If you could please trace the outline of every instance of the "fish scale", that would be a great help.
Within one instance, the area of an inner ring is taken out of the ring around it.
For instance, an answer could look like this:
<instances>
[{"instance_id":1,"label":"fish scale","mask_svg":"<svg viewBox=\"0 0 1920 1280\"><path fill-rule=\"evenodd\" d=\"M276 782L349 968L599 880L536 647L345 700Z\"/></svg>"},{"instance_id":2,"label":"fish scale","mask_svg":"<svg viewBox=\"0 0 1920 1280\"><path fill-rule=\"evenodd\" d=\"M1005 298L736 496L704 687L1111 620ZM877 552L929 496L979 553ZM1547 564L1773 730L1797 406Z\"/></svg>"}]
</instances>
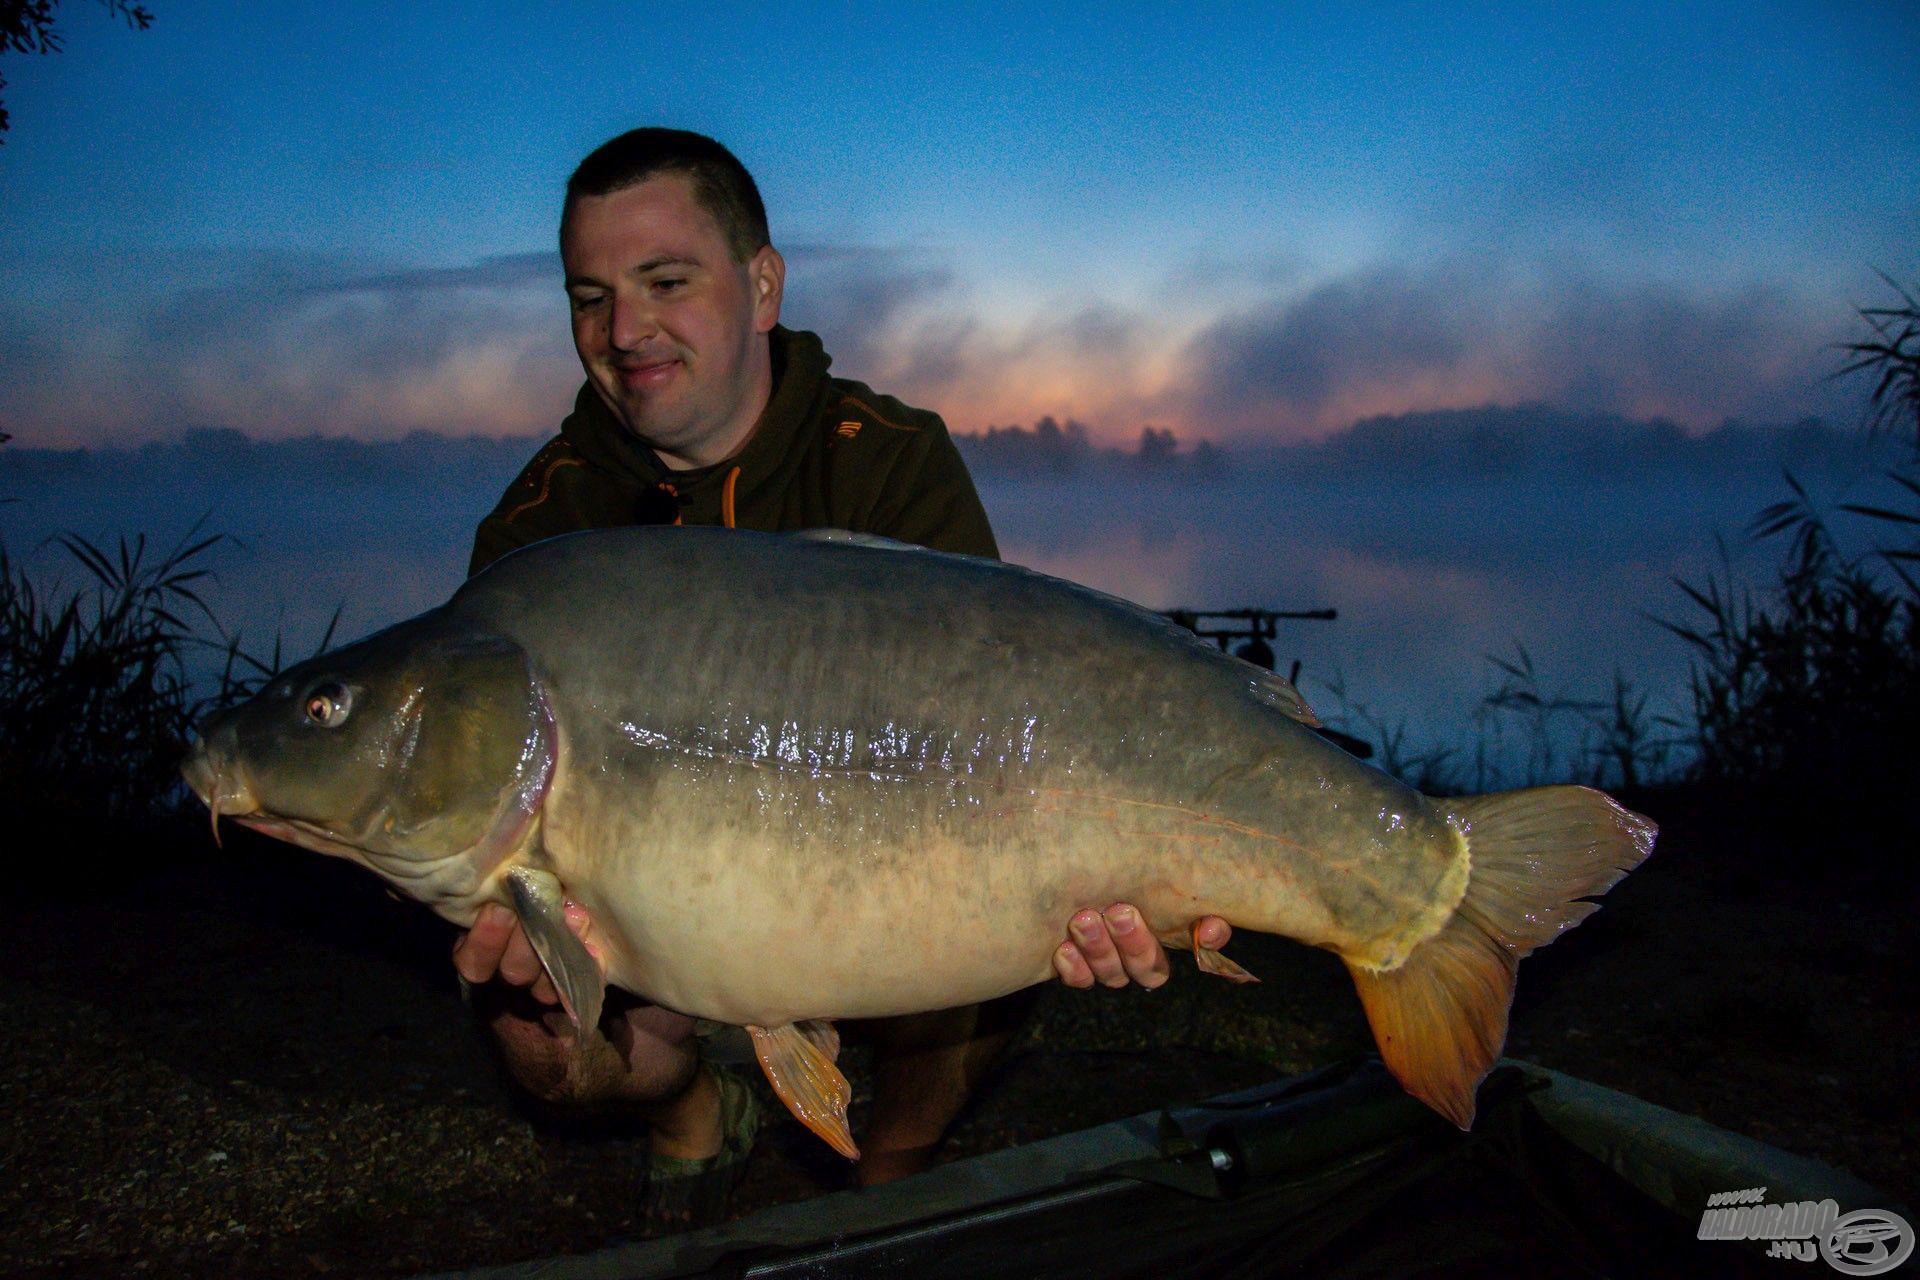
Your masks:
<instances>
[{"instance_id":1,"label":"fish scale","mask_svg":"<svg viewBox=\"0 0 1920 1280\"><path fill-rule=\"evenodd\" d=\"M1652 847L1653 825L1591 789L1558 786L1457 801L1427 798L1327 743L1287 682L1217 651L1159 616L1095 591L1004 564L837 533L792 536L670 526L570 534L513 553L464 585L445 606L290 671L257 699L209 719L185 774L217 813L366 865L462 926L487 902L514 903L573 1012L596 1010L603 982L703 1019L746 1025L782 1099L841 1151L853 1151L828 1022L968 1004L1047 979L1064 920L1088 903L1132 901L1158 936L1181 940L1204 915L1335 951L1349 964L1386 1061L1410 1091L1466 1126L1475 1089L1502 1043L1516 960L1573 923ZM592 915L598 962L577 944L563 917L568 897ZM1245 979L1231 960L1199 950L1202 969ZM716 920L733 943L712 946Z\"/></svg>"}]
</instances>

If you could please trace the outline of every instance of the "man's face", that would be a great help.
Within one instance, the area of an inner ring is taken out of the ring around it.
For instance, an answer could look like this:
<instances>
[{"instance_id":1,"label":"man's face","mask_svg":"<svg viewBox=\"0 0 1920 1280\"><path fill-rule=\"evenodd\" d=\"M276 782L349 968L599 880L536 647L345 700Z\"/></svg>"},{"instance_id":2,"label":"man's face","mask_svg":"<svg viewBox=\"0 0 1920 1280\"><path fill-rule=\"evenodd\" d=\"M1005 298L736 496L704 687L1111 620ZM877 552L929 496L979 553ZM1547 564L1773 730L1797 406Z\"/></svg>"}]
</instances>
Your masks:
<instances>
[{"instance_id":1,"label":"man's face","mask_svg":"<svg viewBox=\"0 0 1920 1280\"><path fill-rule=\"evenodd\" d=\"M747 263L736 262L716 220L701 206L686 175L663 174L606 196L580 198L570 208L562 249L575 345L588 377L613 413L672 468L707 465L731 454L749 436L770 394L771 377L765 337L778 320L784 269L777 251L765 246Z\"/></svg>"}]
</instances>

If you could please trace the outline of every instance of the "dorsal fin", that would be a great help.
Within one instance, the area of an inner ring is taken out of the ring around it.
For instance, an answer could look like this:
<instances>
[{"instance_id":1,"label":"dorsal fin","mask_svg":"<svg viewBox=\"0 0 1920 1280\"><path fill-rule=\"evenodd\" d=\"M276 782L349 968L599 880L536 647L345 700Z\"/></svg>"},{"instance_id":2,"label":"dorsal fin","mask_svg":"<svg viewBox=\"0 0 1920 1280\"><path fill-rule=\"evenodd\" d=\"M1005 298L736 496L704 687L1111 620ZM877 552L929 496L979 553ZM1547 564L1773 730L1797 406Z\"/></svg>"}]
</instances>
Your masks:
<instances>
[{"instance_id":1,"label":"dorsal fin","mask_svg":"<svg viewBox=\"0 0 1920 1280\"><path fill-rule=\"evenodd\" d=\"M1292 683L1277 673L1255 667L1251 688L1256 697L1270 706L1309 728L1320 728L1322 723Z\"/></svg>"}]
</instances>

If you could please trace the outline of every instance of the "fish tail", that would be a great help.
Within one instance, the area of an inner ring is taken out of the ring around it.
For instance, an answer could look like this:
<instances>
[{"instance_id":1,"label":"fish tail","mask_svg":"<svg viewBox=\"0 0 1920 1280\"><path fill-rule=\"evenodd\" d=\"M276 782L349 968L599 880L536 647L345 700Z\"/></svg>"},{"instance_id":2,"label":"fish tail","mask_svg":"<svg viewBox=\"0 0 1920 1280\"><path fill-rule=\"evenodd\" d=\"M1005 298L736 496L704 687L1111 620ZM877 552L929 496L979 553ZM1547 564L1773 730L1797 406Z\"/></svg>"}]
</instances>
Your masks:
<instances>
[{"instance_id":1,"label":"fish tail","mask_svg":"<svg viewBox=\"0 0 1920 1280\"><path fill-rule=\"evenodd\" d=\"M1465 1130L1474 1122L1477 1089L1504 1046L1517 962L1599 909L1588 897L1603 894L1650 854L1657 826L1597 791L1579 786L1550 786L1443 802L1466 844L1470 871L1464 897L1448 921L1391 970L1348 963L1384 1061L1405 1089Z\"/></svg>"}]
</instances>

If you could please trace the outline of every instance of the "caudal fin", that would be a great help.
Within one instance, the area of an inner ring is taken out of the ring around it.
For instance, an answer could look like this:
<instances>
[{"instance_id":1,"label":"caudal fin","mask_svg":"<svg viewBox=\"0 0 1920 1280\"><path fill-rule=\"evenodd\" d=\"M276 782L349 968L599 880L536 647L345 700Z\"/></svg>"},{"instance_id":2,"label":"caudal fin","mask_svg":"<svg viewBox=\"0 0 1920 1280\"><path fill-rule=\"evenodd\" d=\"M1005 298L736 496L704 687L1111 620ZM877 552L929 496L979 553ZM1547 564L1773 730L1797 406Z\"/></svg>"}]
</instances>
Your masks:
<instances>
[{"instance_id":1,"label":"caudal fin","mask_svg":"<svg viewBox=\"0 0 1920 1280\"><path fill-rule=\"evenodd\" d=\"M1404 1088L1465 1130L1474 1122L1477 1088L1504 1046L1517 962L1599 908L1585 897L1603 894L1650 854L1657 826L1597 791L1578 786L1555 786L1499 793L1448 803L1468 844L1469 880L1462 902L1449 922L1392 970L1372 970L1349 964L1383 1059Z\"/></svg>"}]
</instances>

